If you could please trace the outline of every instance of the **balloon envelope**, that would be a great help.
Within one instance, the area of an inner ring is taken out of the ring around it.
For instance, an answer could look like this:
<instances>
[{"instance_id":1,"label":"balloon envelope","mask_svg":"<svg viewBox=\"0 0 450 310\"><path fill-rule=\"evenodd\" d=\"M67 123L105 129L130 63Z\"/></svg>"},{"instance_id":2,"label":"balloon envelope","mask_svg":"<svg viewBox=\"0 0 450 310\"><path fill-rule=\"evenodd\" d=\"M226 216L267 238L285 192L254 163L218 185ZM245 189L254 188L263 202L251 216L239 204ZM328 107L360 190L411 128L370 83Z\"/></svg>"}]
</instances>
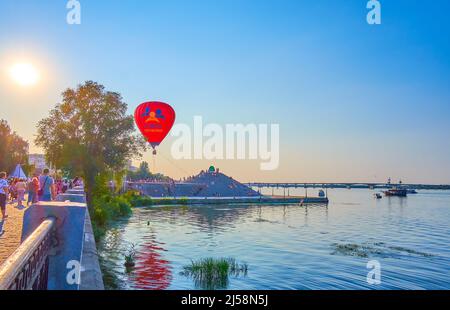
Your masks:
<instances>
[{"instance_id":1,"label":"balloon envelope","mask_svg":"<svg viewBox=\"0 0 450 310\"><path fill-rule=\"evenodd\" d=\"M135 121L140 131L151 145L154 148L162 142L171 129L175 121L175 112L171 106L162 102L145 102L138 106L135 111Z\"/></svg>"}]
</instances>

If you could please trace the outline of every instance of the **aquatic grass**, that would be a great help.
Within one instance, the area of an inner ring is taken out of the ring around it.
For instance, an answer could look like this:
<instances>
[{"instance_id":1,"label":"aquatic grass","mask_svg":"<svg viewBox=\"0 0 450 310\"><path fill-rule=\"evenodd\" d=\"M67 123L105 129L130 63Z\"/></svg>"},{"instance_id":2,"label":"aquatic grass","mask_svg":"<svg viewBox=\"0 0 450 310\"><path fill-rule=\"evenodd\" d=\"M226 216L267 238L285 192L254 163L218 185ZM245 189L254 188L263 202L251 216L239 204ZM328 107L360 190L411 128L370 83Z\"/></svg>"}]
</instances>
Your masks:
<instances>
[{"instance_id":1,"label":"aquatic grass","mask_svg":"<svg viewBox=\"0 0 450 310\"><path fill-rule=\"evenodd\" d=\"M204 258L197 261L191 261L191 264L183 267L183 271L179 274L189 277L193 279L196 287L208 290L224 289L228 287L229 281L229 276L234 276L236 277L242 275L246 276L248 271L248 265L239 263L233 258Z\"/></svg>"},{"instance_id":2,"label":"aquatic grass","mask_svg":"<svg viewBox=\"0 0 450 310\"><path fill-rule=\"evenodd\" d=\"M136 244L132 243L126 253L124 259L125 257L125 261L124 266L128 269L135 266L135 260L136 254L135 245Z\"/></svg>"}]
</instances>

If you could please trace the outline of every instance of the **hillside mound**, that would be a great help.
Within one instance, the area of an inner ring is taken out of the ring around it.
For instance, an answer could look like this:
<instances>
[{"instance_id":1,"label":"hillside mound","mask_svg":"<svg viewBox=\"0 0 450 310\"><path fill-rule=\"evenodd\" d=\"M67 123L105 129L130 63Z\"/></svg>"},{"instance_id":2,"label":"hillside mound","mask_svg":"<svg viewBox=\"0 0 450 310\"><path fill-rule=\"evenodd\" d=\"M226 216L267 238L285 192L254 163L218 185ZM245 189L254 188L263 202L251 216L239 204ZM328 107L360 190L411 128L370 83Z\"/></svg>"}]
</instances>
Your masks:
<instances>
[{"instance_id":1,"label":"hillside mound","mask_svg":"<svg viewBox=\"0 0 450 310\"><path fill-rule=\"evenodd\" d=\"M194 196L209 197L249 197L260 196L260 194L249 187L222 173L213 171L215 172L203 172L187 180L186 183L195 184L202 188Z\"/></svg>"}]
</instances>

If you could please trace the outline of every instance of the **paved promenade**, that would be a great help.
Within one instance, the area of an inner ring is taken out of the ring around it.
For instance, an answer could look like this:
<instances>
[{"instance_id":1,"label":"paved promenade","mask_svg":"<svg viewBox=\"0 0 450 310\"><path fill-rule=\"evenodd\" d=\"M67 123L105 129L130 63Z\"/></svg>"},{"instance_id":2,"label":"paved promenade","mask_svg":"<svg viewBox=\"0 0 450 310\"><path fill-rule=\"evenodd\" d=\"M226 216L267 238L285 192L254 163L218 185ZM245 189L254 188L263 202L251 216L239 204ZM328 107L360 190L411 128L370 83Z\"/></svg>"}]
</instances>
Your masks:
<instances>
[{"instance_id":1,"label":"paved promenade","mask_svg":"<svg viewBox=\"0 0 450 310\"><path fill-rule=\"evenodd\" d=\"M22 231L23 218L24 212L26 209L25 207L21 209L13 208L18 204L16 203L12 204L7 204L7 215L9 216L4 222L0 222L0 265L17 249L20 244L21 235Z\"/></svg>"}]
</instances>

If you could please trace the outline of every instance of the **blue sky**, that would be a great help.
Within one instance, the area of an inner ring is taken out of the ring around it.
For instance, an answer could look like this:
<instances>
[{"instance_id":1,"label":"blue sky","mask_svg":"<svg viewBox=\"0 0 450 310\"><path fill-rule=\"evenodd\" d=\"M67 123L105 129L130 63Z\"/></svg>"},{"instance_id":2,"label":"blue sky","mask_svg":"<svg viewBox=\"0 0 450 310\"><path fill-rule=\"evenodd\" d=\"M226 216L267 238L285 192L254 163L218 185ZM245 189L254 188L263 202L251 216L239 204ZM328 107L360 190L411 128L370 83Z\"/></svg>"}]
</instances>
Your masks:
<instances>
[{"instance_id":1,"label":"blue sky","mask_svg":"<svg viewBox=\"0 0 450 310\"><path fill-rule=\"evenodd\" d=\"M82 24L69 26L66 22L66 1L37 1L1 0L0 5L0 63L4 68L14 58L31 59L38 64L45 77L43 84L32 90L14 89L0 77L0 103L0 118L6 118L18 132L32 142L36 124L59 100L61 91L86 80L95 80L122 94L132 113L138 104L148 99L169 102L177 110L177 122L192 123L193 115L201 115L207 123L279 123L281 131L281 162L278 170L269 172L259 171L259 162L215 161L225 171L243 180L303 181L384 181L389 176L409 182L450 183L450 48L449 1L422 1L382 0L382 25L371 26L366 23L366 0L330 1L252 1L248 0L212 1L171 1L137 0L121 1L81 0ZM158 158L157 169L174 176L187 174ZM181 161L178 165L193 173L210 163L203 161ZM169 142L160 150L169 154Z\"/></svg>"}]
</instances>

